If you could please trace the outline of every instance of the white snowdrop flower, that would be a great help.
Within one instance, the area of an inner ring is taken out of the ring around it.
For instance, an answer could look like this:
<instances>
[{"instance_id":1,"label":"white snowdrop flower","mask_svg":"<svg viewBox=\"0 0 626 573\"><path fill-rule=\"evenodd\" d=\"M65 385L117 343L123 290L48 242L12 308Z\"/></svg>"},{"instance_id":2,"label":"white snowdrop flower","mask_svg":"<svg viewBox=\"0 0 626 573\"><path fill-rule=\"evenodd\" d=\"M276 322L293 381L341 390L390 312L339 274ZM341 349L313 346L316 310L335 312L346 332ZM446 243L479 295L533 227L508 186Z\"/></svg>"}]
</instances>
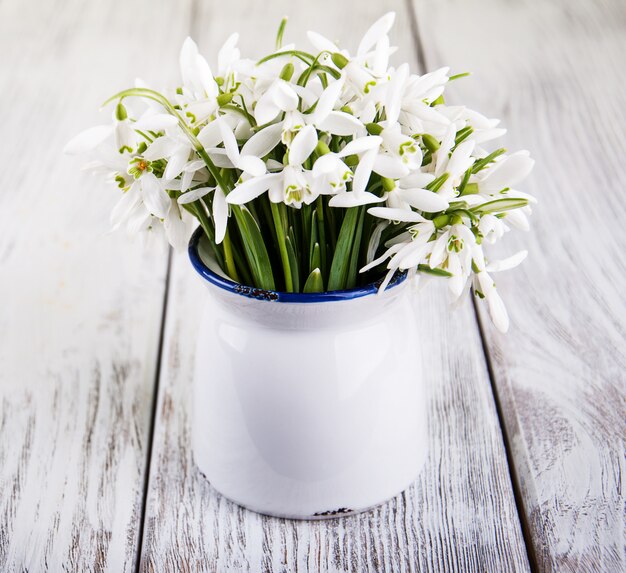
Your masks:
<instances>
[{"instance_id":1,"label":"white snowdrop flower","mask_svg":"<svg viewBox=\"0 0 626 573\"><path fill-rule=\"evenodd\" d=\"M332 195L346 191L346 184L352 180L353 174L349 167L348 167L337 154L329 153L318 158L314 165L312 170L314 191L316 195Z\"/></svg>"},{"instance_id":2,"label":"white snowdrop flower","mask_svg":"<svg viewBox=\"0 0 626 573\"><path fill-rule=\"evenodd\" d=\"M475 274L474 285L474 291L480 298L484 298L487 302L491 319L498 330L503 333L507 333L509 326L509 318L504 304L496 289L494 281L485 270Z\"/></svg>"},{"instance_id":3,"label":"white snowdrop flower","mask_svg":"<svg viewBox=\"0 0 626 573\"><path fill-rule=\"evenodd\" d=\"M429 260L429 265L432 270L440 266L453 275L448 282L450 290L455 298L461 295L472 270L472 257L476 244L475 236L468 227L463 224L456 224L451 226L440 235L434 242Z\"/></svg>"},{"instance_id":4,"label":"white snowdrop flower","mask_svg":"<svg viewBox=\"0 0 626 573\"><path fill-rule=\"evenodd\" d=\"M217 98L220 94L219 87L205 58L199 54L197 46L189 36L184 42L179 57L182 80L182 91L177 98L184 111L186 118L193 124L200 124L215 113L219 106Z\"/></svg>"},{"instance_id":5,"label":"white snowdrop flower","mask_svg":"<svg viewBox=\"0 0 626 573\"><path fill-rule=\"evenodd\" d=\"M289 112L297 110L299 101L298 95L288 82L278 77L265 92L256 103L254 114L256 120L259 125L263 125L268 123L275 119L280 112Z\"/></svg>"},{"instance_id":6,"label":"white snowdrop flower","mask_svg":"<svg viewBox=\"0 0 626 573\"><path fill-rule=\"evenodd\" d=\"M189 37L180 51L181 86L169 97L140 82L108 100L116 104L111 122L82 132L66 144L65 152L86 154L86 169L115 183L122 193L111 214L111 225L149 238L165 237L176 249L184 248L194 216L208 235L219 265L233 280L250 280L256 288L314 291L350 287L383 277L381 293L397 273L406 273L416 284L420 277L443 277L456 304L471 284L477 296L486 300L493 321L500 330L508 328L508 316L490 275L513 268L526 257L526 250L501 260L491 260L488 249L513 229L527 230L534 197L517 189L535 163L526 151L507 154L504 149L490 150L484 144L506 133L498 121L461 105L446 105L444 93L452 77L447 66L421 75L412 74L406 62L390 68L389 59L395 50L388 37L395 15L389 12L370 26L352 53L314 31L307 34L317 52L310 53L292 44L282 46L283 23L278 32L276 50L257 61L241 57L236 33L226 39L212 68ZM365 258L364 275L355 278L354 253ZM340 234L356 242L348 250L336 248ZM346 270L345 277L331 271L332 266ZM333 257L348 258L338 267Z\"/></svg>"},{"instance_id":7,"label":"white snowdrop flower","mask_svg":"<svg viewBox=\"0 0 626 573\"><path fill-rule=\"evenodd\" d=\"M483 241L490 244L493 244L503 236L508 229L502 219L490 214L484 214L481 218L478 224L478 229L483 238Z\"/></svg>"},{"instance_id":8,"label":"white snowdrop flower","mask_svg":"<svg viewBox=\"0 0 626 573\"><path fill-rule=\"evenodd\" d=\"M396 181L390 179L388 182L386 201L387 206L392 208L410 210L413 208L426 213L434 213L445 210L449 205L448 201L437 193L423 188L423 184L429 181L430 177L421 177L422 181L419 181L421 174L417 174L417 178L415 175L409 175Z\"/></svg>"},{"instance_id":9,"label":"white snowdrop flower","mask_svg":"<svg viewBox=\"0 0 626 573\"><path fill-rule=\"evenodd\" d=\"M497 161L490 167L480 172L477 179L479 187L480 193L491 195L499 193L502 189L513 187L525 179L532 169L534 165L534 161L529 155L527 151L519 151L503 158Z\"/></svg>"},{"instance_id":10,"label":"white snowdrop flower","mask_svg":"<svg viewBox=\"0 0 626 573\"><path fill-rule=\"evenodd\" d=\"M329 201L329 205L333 207L343 207L345 208L365 205L380 202L384 199L366 190L367 185L377 156L377 147L367 149L364 142L359 142L351 149L355 150L360 149L364 151L354 172L354 176L352 182L352 190L334 195ZM341 155L346 156L349 149L349 144L342 150ZM375 141L376 145L380 145L380 141Z\"/></svg>"},{"instance_id":11,"label":"white snowdrop flower","mask_svg":"<svg viewBox=\"0 0 626 573\"><path fill-rule=\"evenodd\" d=\"M169 242L177 251L182 251L186 248L190 233L190 223L184 211L180 209L177 201L172 198L170 204L167 214L163 221L163 226Z\"/></svg>"},{"instance_id":12,"label":"white snowdrop flower","mask_svg":"<svg viewBox=\"0 0 626 573\"><path fill-rule=\"evenodd\" d=\"M311 126L305 126L294 138L288 151L288 163L280 173L273 173L257 175L240 184L225 198L229 204L241 205L250 201L269 190L270 200L274 202L284 202L289 205L299 208L303 203L310 203L316 198L311 189L310 179L311 173L303 168L303 164L308 158L316 147L318 141L316 129Z\"/></svg>"}]
</instances>

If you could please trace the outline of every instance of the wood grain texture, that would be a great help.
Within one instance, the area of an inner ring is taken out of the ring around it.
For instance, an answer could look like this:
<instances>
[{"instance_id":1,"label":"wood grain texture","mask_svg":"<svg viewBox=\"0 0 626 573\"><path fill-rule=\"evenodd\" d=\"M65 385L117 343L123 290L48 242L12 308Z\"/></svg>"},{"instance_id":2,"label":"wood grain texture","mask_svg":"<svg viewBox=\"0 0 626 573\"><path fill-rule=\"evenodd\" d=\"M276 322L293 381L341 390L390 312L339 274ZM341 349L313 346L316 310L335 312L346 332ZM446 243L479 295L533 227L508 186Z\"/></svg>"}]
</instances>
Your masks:
<instances>
[{"instance_id":1,"label":"wood grain texture","mask_svg":"<svg viewBox=\"0 0 626 573\"><path fill-rule=\"evenodd\" d=\"M423 326L424 338L421 353L429 383L430 454L426 467L415 485L398 497L374 511L347 518L316 522L299 522L260 516L235 506L214 491L194 466L190 445L193 362L200 307L206 291L183 256L174 260L171 295L168 308L140 570L150 572L177 571L331 571L379 572L420 571L527 571L528 563L515 505L500 431L475 318L469 302L450 316L444 291L436 288L420 295L416 318ZM392 7L399 12L394 36L402 59L414 59L415 49L410 33L410 19L404 3L386 2L375 5L328 2L307 3L273 2L270 7L249 1L230 5L227 13L215 3L201 2L194 18L194 33L206 54L213 54L229 33L240 30L243 54L257 55L272 48L275 27L283 14L291 15L285 39L306 42L304 31L314 29L353 45L374 19Z\"/></svg>"},{"instance_id":2,"label":"wood grain texture","mask_svg":"<svg viewBox=\"0 0 626 573\"><path fill-rule=\"evenodd\" d=\"M118 198L113 187L79 174L79 161L61 155L65 142L80 130L109 118L98 117L97 109L112 90L131 84L137 73L149 81L162 78L161 68L173 70L189 17L189 6L149 1L85 3L71 0L27 3L16 0L0 1L0 100L2 164L0 171L0 452L0 572L20 571L132 571L135 567L163 299L167 252L163 246L144 248L121 235L108 236L108 211Z\"/></svg>"},{"instance_id":3,"label":"wood grain texture","mask_svg":"<svg viewBox=\"0 0 626 573\"><path fill-rule=\"evenodd\" d=\"M526 188L539 198L530 234L511 237L510 253L528 244L530 256L521 268L500 277L498 284L509 307L513 327L506 337L498 334L480 309L504 421L539 571L626 571L624 516L624 460L626 365L626 308L623 288L626 283L626 211L625 204L626 110L624 106L626 46L626 5L621 1L555 2L468 2L431 0L415 4L429 67L451 64L455 70L472 70L475 76L451 89L457 101L464 101L491 116L504 117L509 149L528 147L537 160L536 169Z\"/></svg>"}]
</instances>

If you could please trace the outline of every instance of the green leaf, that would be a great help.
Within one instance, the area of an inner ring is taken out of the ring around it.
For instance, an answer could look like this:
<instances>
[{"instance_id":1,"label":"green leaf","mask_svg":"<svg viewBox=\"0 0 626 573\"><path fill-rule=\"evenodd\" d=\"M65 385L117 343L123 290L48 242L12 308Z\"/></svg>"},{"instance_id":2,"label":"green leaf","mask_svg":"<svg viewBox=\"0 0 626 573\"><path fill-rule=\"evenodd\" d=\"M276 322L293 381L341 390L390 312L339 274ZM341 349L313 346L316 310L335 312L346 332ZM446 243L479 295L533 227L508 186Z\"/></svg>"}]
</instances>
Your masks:
<instances>
[{"instance_id":1,"label":"green leaf","mask_svg":"<svg viewBox=\"0 0 626 573\"><path fill-rule=\"evenodd\" d=\"M317 211L314 210L310 218L309 233L309 239L308 237L309 245L309 266L308 268L309 272L315 268L320 266L320 263L314 264L312 263L314 250L316 245L318 246L318 256L319 254L318 224L317 217Z\"/></svg>"},{"instance_id":2,"label":"green leaf","mask_svg":"<svg viewBox=\"0 0 626 573\"><path fill-rule=\"evenodd\" d=\"M429 184L425 186L425 189L435 192L437 192L446 181L449 177L449 173L445 172L440 176L430 182Z\"/></svg>"},{"instance_id":3,"label":"green leaf","mask_svg":"<svg viewBox=\"0 0 626 573\"><path fill-rule=\"evenodd\" d=\"M300 289L299 284L298 261L294 247L291 239L289 235L285 239L286 249L288 254L291 273L292 281L294 292L299 292ZM290 227L290 231L292 230Z\"/></svg>"},{"instance_id":4,"label":"green leaf","mask_svg":"<svg viewBox=\"0 0 626 573\"><path fill-rule=\"evenodd\" d=\"M486 167L490 163L492 162L498 157L506 152L506 148L501 148L496 150L487 156L475 162L472 168L472 173L477 173Z\"/></svg>"},{"instance_id":5,"label":"green leaf","mask_svg":"<svg viewBox=\"0 0 626 573\"><path fill-rule=\"evenodd\" d=\"M452 273L439 268L431 268L427 265L419 264L417 268L418 271L437 276L442 277L453 277Z\"/></svg>"},{"instance_id":6,"label":"green leaf","mask_svg":"<svg viewBox=\"0 0 626 573\"><path fill-rule=\"evenodd\" d=\"M324 217L324 209L323 200L320 195L317 200L316 210L318 226L319 243L321 247L321 262L320 269L324 277L327 276L326 254L328 246L326 242L325 224Z\"/></svg>"},{"instance_id":7,"label":"green leaf","mask_svg":"<svg viewBox=\"0 0 626 573\"><path fill-rule=\"evenodd\" d=\"M277 33L276 40L276 48L277 50L281 48L282 46L283 37L286 26L288 19L289 18L285 17L281 20Z\"/></svg>"},{"instance_id":8,"label":"green leaf","mask_svg":"<svg viewBox=\"0 0 626 573\"><path fill-rule=\"evenodd\" d=\"M286 217L284 212L280 209L278 204L271 202L270 205L271 212L274 224L274 229L279 249L285 282L285 288L287 292L294 292L291 266L288 251L286 245L285 235L284 230Z\"/></svg>"},{"instance_id":9,"label":"green leaf","mask_svg":"<svg viewBox=\"0 0 626 573\"><path fill-rule=\"evenodd\" d=\"M360 251L361 236L362 236L365 209L361 206L359 209L359 218L356 227L350 259L346 282L346 288L355 288L358 274L358 262Z\"/></svg>"},{"instance_id":10,"label":"green leaf","mask_svg":"<svg viewBox=\"0 0 626 573\"><path fill-rule=\"evenodd\" d=\"M328 290L339 290L345 288L349 264L350 264L350 254L354 237L355 229L359 214L359 209L355 208L348 208L341 226L334 255L332 260L328 284Z\"/></svg>"},{"instance_id":11,"label":"green leaf","mask_svg":"<svg viewBox=\"0 0 626 573\"><path fill-rule=\"evenodd\" d=\"M315 268L310 274L304 286L303 293L312 293L323 292L324 290L322 274L319 268Z\"/></svg>"},{"instance_id":12,"label":"green leaf","mask_svg":"<svg viewBox=\"0 0 626 573\"><path fill-rule=\"evenodd\" d=\"M238 224L246 252L256 284L260 288L270 290L275 290L275 285L270 260L259 226L249 210L245 206L239 207L232 206Z\"/></svg>"},{"instance_id":13,"label":"green leaf","mask_svg":"<svg viewBox=\"0 0 626 573\"><path fill-rule=\"evenodd\" d=\"M478 214L482 214L499 213L524 207L529 204L527 199L519 198L507 198L503 199L499 199L487 202L472 208L471 211Z\"/></svg>"},{"instance_id":14,"label":"green leaf","mask_svg":"<svg viewBox=\"0 0 626 573\"><path fill-rule=\"evenodd\" d=\"M472 74L469 72L465 72L457 74L456 74L449 77L448 80L448 81L452 81L465 77L469 76Z\"/></svg>"},{"instance_id":15,"label":"green leaf","mask_svg":"<svg viewBox=\"0 0 626 573\"><path fill-rule=\"evenodd\" d=\"M316 242L311 253L310 262L310 269L313 270L317 268L321 268L321 253L320 244Z\"/></svg>"}]
</instances>

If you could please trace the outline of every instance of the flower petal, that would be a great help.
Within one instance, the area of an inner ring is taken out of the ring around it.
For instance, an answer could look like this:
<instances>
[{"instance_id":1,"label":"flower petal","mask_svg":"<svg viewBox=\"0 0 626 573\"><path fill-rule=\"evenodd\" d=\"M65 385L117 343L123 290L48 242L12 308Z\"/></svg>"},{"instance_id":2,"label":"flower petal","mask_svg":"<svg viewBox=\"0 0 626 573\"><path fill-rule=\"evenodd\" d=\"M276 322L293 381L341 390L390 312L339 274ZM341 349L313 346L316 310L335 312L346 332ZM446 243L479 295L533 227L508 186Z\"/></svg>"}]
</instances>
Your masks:
<instances>
[{"instance_id":1,"label":"flower petal","mask_svg":"<svg viewBox=\"0 0 626 573\"><path fill-rule=\"evenodd\" d=\"M170 202L170 206L168 214L164 221L164 227L169 242L173 248L180 252L184 250L187 245L188 239L188 227L183 218L183 215L176 201L172 199Z\"/></svg>"},{"instance_id":2,"label":"flower petal","mask_svg":"<svg viewBox=\"0 0 626 573\"><path fill-rule=\"evenodd\" d=\"M183 170L188 161L190 150L187 146L181 146L169 159L165 170L162 177L166 180L175 179Z\"/></svg>"},{"instance_id":3,"label":"flower petal","mask_svg":"<svg viewBox=\"0 0 626 573\"><path fill-rule=\"evenodd\" d=\"M237 164L237 168L253 176L259 176L265 174L267 171L265 163L259 158L251 155L241 156Z\"/></svg>"},{"instance_id":4,"label":"flower petal","mask_svg":"<svg viewBox=\"0 0 626 573\"><path fill-rule=\"evenodd\" d=\"M329 204L332 207L343 207L345 208L358 206L375 203L382 201L382 198L368 192L344 192L336 195L330 199Z\"/></svg>"},{"instance_id":5,"label":"flower petal","mask_svg":"<svg viewBox=\"0 0 626 573\"><path fill-rule=\"evenodd\" d=\"M149 212L162 219L166 217L171 203L170 198L157 179L152 173L145 173L140 177L142 199Z\"/></svg>"},{"instance_id":6,"label":"flower petal","mask_svg":"<svg viewBox=\"0 0 626 573\"><path fill-rule=\"evenodd\" d=\"M143 157L148 160L152 161L172 156L180 146L180 142L174 138L166 136L155 139L144 152Z\"/></svg>"},{"instance_id":7,"label":"flower petal","mask_svg":"<svg viewBox=\"0 0 626 573\"><path fill-rule=\"evenodd\" d=\"M315 178L332 173L339 170L343 170L344 171L348 169L347 167L335 153L328 153L318 158L313 166L312 172Z\"/></svg>"},{"instance_id":8,"label":"flower petal","mask_svg":"<svg viewBox=\"0 0 626 573\"><path fill-rule=\"evenodd\" d=\"M374 207L367 210L373 216L393 221L410 222L417 223L427 221L424 217L413 211L406 209L400 209L384 207Z\"/></svg>"},{"instance_id":9,"label":"flower petal","mask_svg":"<svg viewBox=\"0 0 626 573\"><path fill-rule=\"evenodd\" d=\"M258 124L262 125L270 122L277 116L280 111L280 109L273 99L272 92L268 90L260 97L255 106L254 113L255 118Z\"/></svg>"},{"instance_id":10,"label":"flower petal","mask_svg":"<svg viewBox=\"0 0 626 573\"><path fill-rule=\"evenodd\" d=\"M141 201L141 196L137 188L139 184L137 182L131 186L131 188L122 194L122 196L116 204L113 209L110 216L110 222L113 229L117 229L123 222L131 212Z\"/></svg>"},{"instance_id":11,"label":"flower petal","mask_svg":"<svg viewBox=\"0 0 626 573\"><path fill-rule=\"evenodd\" d=\"M265 156L276 147L281 140L282 130L282 124L278 123L269 126L261 130L252 136L244 145L241 150L241 155L252 155L261 158Z\"/></svg>"},{"instance_id":12,"label":"flower petal","mask_svg":"<svg viewBox=\"0 0 626 573\"><path fill-rule=\"evenodd\" d=\"M351 155L359 154L372 149L378 149L382 143L383 139L379 136L364 136L350 141L337 155L340 157L345 157Z\"/></svg>"},{"instance_id":13,"label":"flower petal","mask_svg":"<svg viewBox=\"0 0 626 573\"><path fill-rule=\"evenodd\" d=\"M158 114L145 115L131 126L135 129L154 131L159 131L176 126L178 122L177 118L169 114L164 114L156 113Z\"/></svg>"},{"instance_id":14,"label":"flower petal","mask_svg":"<svg viewBox=\"0 0 626 573\"><path fill-rule=\"evenodd\" d=\"M498 272L511 269L517 266L524 261L528 254L528 250L522 250L511 256L498 261L490 262L485 269L489 272Z\"/></svg>"},{"instance_id":15,"label":"flower petal","mask_svg":"<svg viewBox=\"0 0 626 573\"><path fill-rule=\"evenodd\" d=\"M224 168L229 168L231 169L235 167L226 154L226 151L222 148L213 148L211 149L207 149L210 158L217 167Z\"/></svg>"},{"instance_id":16,"label":"flower petal","mask_svg":"<svg viewBox=\"0 0 626 573\"><path fill-rule=\"evenodd\" d=\"M289 165L294 166L302 165L314 150L318 142L318 138L316 129L310 125L301 129L294 138L289 149Z\"/></svg>"},{"instance_id":17,"label":"flower petal","mask_svg":"<svg viewBox=\"0 0 626 573\"><path fill-rule=\"evenodd\" d=\"M461 175L473 164L475 159L471 155L475 146L475 141L471 140L466 140L457 145L448 162L446 170L453 179Z\"/></svg>"},{"instance_id":18,"label":"flower petal","mask_svg":"<svg viewBox=\"0 0 626 573\"><path fill-rule=\"evenodd\" d=\"M220 123L216 120L207 124L199 133L197 137L200 142L205 148L216 147L222 140L222 136L220 128Z\"/></svg>"},{"instance_id":19,"label":"flower petal","mask_svg":"<svg viewBox=\"0 0 626 573\"><path fill-rule=\"evenodd\" d=\"M430 268L435 268L439 266L447 257L447 253L446 248L448 243L449 237L449 232L447 231L435 240L434 245L432 251L430 255L429 264Z\"/></svg>"},{"instance_id":20,"label":"flower petal","mask_svg":"<svg viewBox=\"0 0 626 573\"><path fill-rule=\"evenodd\" d=\"M240 51L236 47L240 35L234 32L224 43L218 54L218 73L222 75L227 72L232 65L240 58Z\"/></svg>"},{"instance_id":21,"label":"flower petal","mask_svg":"<svg viewBox=\"0 0 626 573\"><path fill-rule=\"evenodd\" d=\"M345 136L354 135L354 134L364 130L363 124L354 116L345 112L337 111L331 111L324 120L318 123L318 128L322 131L328 132L334 135Z\"/></svg>"},{"instance_id":22,"label":"flower petal","mask_svg":"<svg viewBox=\"0 0 626 573\"><path fill-rule=\"evenodd\" d=\"M395 179L404 177L410 173L409 167L399 158L390 154L380 154L376 156L373 167L373 171L384 177Z\"/></svg>"},{"instance_id":23,"label":"flower petal","mask_svg":"<svg viewBox=\"0 0 626 573\"><path fill-rule=\"evenodd\" d=\"M498 191L503 188L507 187L511 187L522 181L530 172L534 165L534 160L525 152L517 152L496 163L488 169L486 175L480 185L491 191Z\"/></svg>"},{"instance_id":24,"label":"flower petal","mask_svg":"<svg viewBox=\"0 0 626 573\"><path fill-rule=\"evenodd\" d=\"M178 203L182 205L191 203L203 197L215 189L214 187L201 187L181 194L178 198Z\"/></svg>"},{"instance_id":25,"label":"flower petal","mask_svg":"<svg viewBox=\"0 0 626 573\"><path fill-rule=\"evenodd\" d=\"M273 100L280 110L285 111L292 111L296 109L299 101L297 93L294 90L285 80L277 80L270 90L272 94Z\"/></svg>"},{"instance_id":26,"label":"flower petal","mask_svg":"<svg viewBox=\"0 0 626 573\"><path fill-rule=\"evenodd\" d=\"M230 192L226 198L226 203L240 205L249 202L262 194L268 190L272 183L280 179L283 176L280 174L267 174L259 177L255 177L244 182L236 186L234 190Z\"/></svg>"},{"instance_id":27,"label":"flower petal","mask_svg":"<svg viewBox=\"0 0 626 573\"><path fill-rule=\"evenodd\" d=\"M352 190L356 193L361 193L365 191L371 175L373 166L377 156L377 149L371 149L362 156L354 172L354 178L352 184Z\"/></svg>"},{"instance_id":28,"label":"flower petal","mask_svg":"<svg viewBox=\"0 0 626 573\"><path fill-rule=\"evenodd\" d=\"M361 273L365 272L377 266L381 263L400 250L405 244L399 243L392 246L379 257L373 260L366 265L362 268L360 270Z\"/></svg>"},{"instance_id":29,"label":"flower petal","mask_svg":"<svg viewBox=\"0 0 626 573\"><path fill-rule=\"evenodd\" d=\"M114 129L113 125L100 125L88 129L80 133L71 139L64 147L63 152L70 155L84 153L94 149L110 135L111 135Z\"/></svg>"},{"instance_id":30,"label":"flower petal","mask_svg":"<svg viewBox=\"0 0 626 573\"><path fill-rule=\"evenodd\" d=\"M406 202L413 207L419 210L429 213L433 213L444 210L449 206L448 201L444 198L431 191L423 189L401 189L397 191Z\"/></svg>"},{"instance_id":31,"label":"flower petal","mask_svg":"<svg viewBox=\"0 0 626 573\"><path fill-rule=\"evenodd\" d=\"M399 116L402 98L404 94L404 88L409 75L409 65L405 63L398 67L387 87L387 93L385 105L386 119L390 126L394 125L397 121Z\"/></svg>"},{"instance_id":32,"label":"flower petal","mask_svg":"<svg viewBox=\"0 0 626 573\"><path fill-rule=\"evenodd\" d=\"M500 332L505 333L508 331L509 325L509 319L507 311L503 301L495 289L493 290L487 299L490 315L493 323Z\"/></svg>"},{"instance_id":33,"label":"flower petal","mask_svg":"<svg viewBox=\"0 0 626 573\"><path fill-rule=\"evenodd\" d=\"M376 45L381 38L387 34L393 25L395 18L395 12L389 12L376 21L365 33L358 47L357 54L361 56L367 53L372 47Z\"/></svg>"},{"instance_id":34,"label":"flower petal","mask_svg":"<svg viewBox=\"0 0 626 573\"><path fill-rule=\"evenodd\" d=\"M215 228L215 240L217 244L221 243L223 240L226 232L228 217L228 205L226 201L226 197L220 187L216 187L213 199L213 217Z\"/></svg>"},{"instance_id":35,"label":"flower petal","mask_svg":"<svg viewBox=\"0 0 626 573\"><path fill-rule=\"evenodd\" d=\"M218 124L226 153L233 165L237 165L239 160L239 150L236 139L233 132L221 118L216 120Z\"/></svg>"},{"instance_id":36,"label":"flower petal","mask_svg":"<svg viewBox=\"0 0 626 573\"><path fill-rule=\"evenodd\" d=\"M314 47L321 52L326 51L333 53L334 52L340 52L339 47L334 43L316 32L308 31L307 36L309 40Z\"/></svg>"},{"instance_id":37,"label":"flower petal","mask_svg":"<svg viewBox=\"0 0 626 573\"><path fill-rule=\"evenodd\" d=\"M314 114L314 122L319 123L326 119L330 113L334 108L343 88L343 79L338 80L333 82L323 91L318 100Z\"/></svg>"}]
</instances>

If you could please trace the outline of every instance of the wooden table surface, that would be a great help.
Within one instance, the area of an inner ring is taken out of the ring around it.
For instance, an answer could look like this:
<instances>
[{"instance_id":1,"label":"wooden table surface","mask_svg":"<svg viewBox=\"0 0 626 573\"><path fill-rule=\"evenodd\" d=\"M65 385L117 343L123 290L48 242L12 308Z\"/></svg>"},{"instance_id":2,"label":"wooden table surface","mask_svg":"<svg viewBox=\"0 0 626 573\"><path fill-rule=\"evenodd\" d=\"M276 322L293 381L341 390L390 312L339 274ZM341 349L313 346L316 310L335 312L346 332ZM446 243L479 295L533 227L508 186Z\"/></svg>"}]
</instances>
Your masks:
<instances>
[{"instance_id":1,"label":"wooden table surface","mask_svg":"<svg viewBox=\"0 0 626 573\"><path fill-rule=\"evenodd\" d=\"M622 0L536 1L474 0L289 1L121 0L102 2L0 0L0 572L73 571L317 571L393 572L400 571L535 571L616 572L626 570L624 510L626 211L626 5ZM205 291L183 255L170 255L163 245L142 246L120 234L108 235L108 211L118 197L106 184L81 174L75 161L60 154L70 136L97 121L100 102L138 76L155 85L178 81L177 55L184 36L192 35L210 59L231 31L240 31L242 52L254 57L271 50L277 22L288 13L287 41L306 42L305 30L315 29L353 49L367 25L391 8L399 13L392 38L399 51L395 61L408 60L418 71L447 65L475 75L450 87L450 98L502 119L509 149L529 148L538 163L525 188L539 198L530 233L509 237L510 248L529 246L528 261L498 281L512 318L511 332L501 336L471 301L450 313L443 288L432 287L420 295L418 320L429 335L420 350L429 380L430 455L418 480L405 493L369 513L321 522L298 522L259 516L220 498L194 467L190 445L191 383L198 316Z\"/></svg>"}]
</instances>

